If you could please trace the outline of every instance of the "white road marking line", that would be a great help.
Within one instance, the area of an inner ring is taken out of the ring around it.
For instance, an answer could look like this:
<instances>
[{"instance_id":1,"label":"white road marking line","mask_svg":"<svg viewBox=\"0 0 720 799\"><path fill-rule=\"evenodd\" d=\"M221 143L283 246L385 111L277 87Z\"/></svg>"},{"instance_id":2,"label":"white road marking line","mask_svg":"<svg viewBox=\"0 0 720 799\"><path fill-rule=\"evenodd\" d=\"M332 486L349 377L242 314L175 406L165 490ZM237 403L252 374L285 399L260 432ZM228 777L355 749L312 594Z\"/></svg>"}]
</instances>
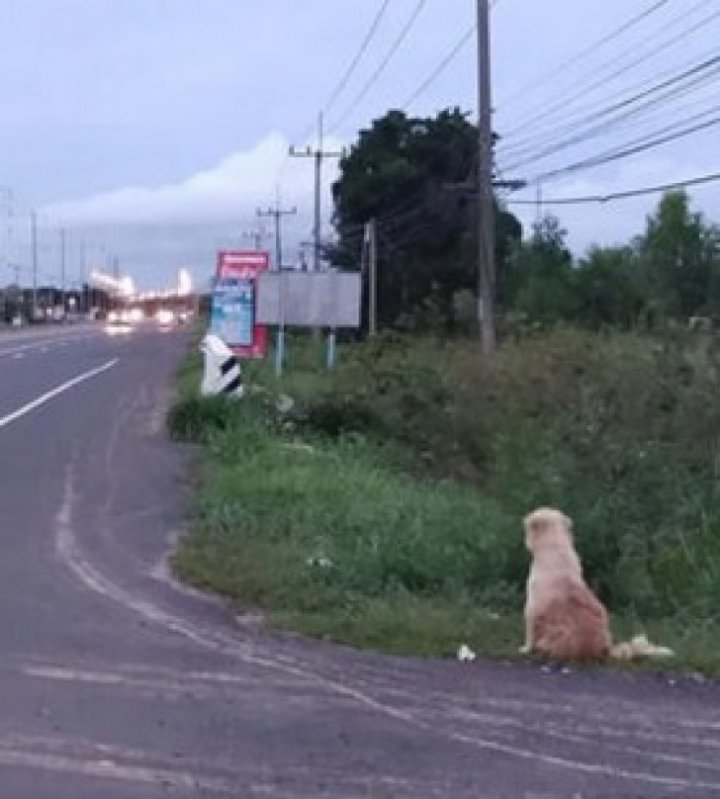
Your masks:
<instances>
[{"instance_id":1,"label":"white road marking line","mask_svg":"<svg viewBox=\"0 0 720 799\"><path fill-rule=\"evenodd\" d=\"M83 373L65 382L45 393L13 412L4 417L0 418L0 429L19 419L63 393L80 384L114 367L118 362L119 358L115 358L98 367Z\"/></svg>"},{"instance_id":2,"label":"white road marking line","mask_svg":"<svg viewBox=\"0 0 720 799\"><path fill-rule=\"evenodd\" d=\"M258 671L248 675L235 675L222 672L162 672L150 670L99 670L56 666L21 665L19 669L24 678L93 686L99 690L108 689L117 689L135 697L148 696L170 702L192 698L196 700L210 700L226 697L229 691L238 697L244 697L255 690L272 688L295 694L299 689L311 687L313 683L306 679L292 678L282 675L268 677L267 673ZM292 696L285 700L292 701Z\"/></svg>"},{"instance_id":3,"label":"white road marking line","mask_svg":"<svg viewBox=\"0 0 720 799\"><path fill-rule=\"evenodd\" d=\"M12 355L13 359L21 359L25 357L25 354L21 352L19 352Z\"/></svg>"},{"instance_id":4,"label":"white road marking line","mask_svg":"<svg viewBox=\"0 0 720 799\"><path fill-rule=\"evenodd\" d=\"M13 354L23 352L40 348L47 348L48 345L58 343L57 339L42 338L40 341L36 341L0 350L0 356L15 355ZM89 334L67 336L59 340L64 345L81 341L87 340L98 336L100 334L95 333Z\"/></svg>"},{"instance_id":5,"label":"white road marking line","mask_svg":"<svg viewBox=\"0 0 720 799\"><path fill-rule=\"evenodd\" d=\"M3 766L41 769L45 771L133 783L170 786L176 790L191 791L195 793L199 790L225 795L234 793L236 786L228 780L214 777L205 777L177 769L164 766L154 767L136 763L126 764L110 757L99 757L100 752L94 755L65 754L53 752L38 752L36 742L26 749L15 746L8 746L0 739L0 762Z\"/></svg>"}]
</instances>

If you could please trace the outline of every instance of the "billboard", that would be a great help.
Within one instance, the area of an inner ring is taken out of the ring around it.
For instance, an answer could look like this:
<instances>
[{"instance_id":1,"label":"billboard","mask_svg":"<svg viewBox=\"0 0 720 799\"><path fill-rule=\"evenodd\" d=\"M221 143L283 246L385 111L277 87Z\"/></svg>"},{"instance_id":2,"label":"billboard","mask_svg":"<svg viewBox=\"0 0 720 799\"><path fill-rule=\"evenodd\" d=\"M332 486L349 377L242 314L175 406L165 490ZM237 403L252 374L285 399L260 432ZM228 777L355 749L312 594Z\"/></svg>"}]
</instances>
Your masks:
<instances>
[{"instance_id":1,"label":"billboard","mask_svg":"<svg viewBox=\"0 0 720 799\"><path fill-rule=\"evenodd\" d=\"M361 278L359 272L268 272L259 278L257 301L257 321L262 324L275 324L287 326L342 328L357 328L360 324Z\"/></svg>"},{"instance_id":2,"label":"billboard","mask_svg":"<svg viewBox=\"0 0 720 799\"><path fill-rule=\"evenodd\" d=\"M253 251L219 251L218 256L215 284L213 292L210 330L222 339L238 356L259 358L265 355L267 343L267 335L266 328L258 323L256 318L257 302L257 288L259 275L269 268L269 256L267 252Z\"/></svg>"}]
</instances>

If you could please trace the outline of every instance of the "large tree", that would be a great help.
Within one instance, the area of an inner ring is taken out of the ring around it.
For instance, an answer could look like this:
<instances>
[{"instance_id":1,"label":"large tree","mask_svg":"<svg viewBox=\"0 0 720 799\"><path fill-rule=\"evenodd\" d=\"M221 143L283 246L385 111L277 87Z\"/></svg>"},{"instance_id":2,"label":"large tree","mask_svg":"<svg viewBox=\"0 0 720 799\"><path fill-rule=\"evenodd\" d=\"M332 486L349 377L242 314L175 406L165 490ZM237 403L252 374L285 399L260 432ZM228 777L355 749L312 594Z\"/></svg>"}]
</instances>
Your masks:
<instances>
[{"instance_id":1,"label":"large tree","mask_svg":"<svg viewBox=\"0 0 720 799\"><path fill-rule=\"evenodd\" d=\"M356 264L364 223L375 218L378 232L378 311L380 324L391 325L404 317L421 314L423 309L432 304L445 326L452 327L454 319L454 296L462 290L474 290L476 285L475 195L471 189L477 148L477 130L458 109L443 111L435 118L412 118L399 111L391 111L360 133L359 140L340 161L340 177L333 187L335 210L334 221L340 240L333 256L338 264ZM501 210L498 214L498 254L501 266L510 250L510 240L520 238L520 225L514 217Z\"/></svg>"},{"instance_id":2,"label":"large tree","mask_svg":"<svg viewBox=\"0 0 720 799\"><path fill-rule=\"evenodd\" d=\"M507 276L507 302L515 309L533 321L552 322L564 319L572 319L576 313L577 297L575 286L575 273L572 256L565 243L567 232L562 228L558 219L550 214L533 224L533 231L530 239L517 247L509 265Z\"/></svg>"},{"instance_id":3,"label":"large tree","mask_svg":"<svg viewBox=\"0 0 720 799\"><path fill-rule=\"evenodd\" d=\"M643 309L645 300L642 291L637 253L633 246L613 247L592 246L580 262L575 281L577 297L577 316L580 323L592 328L611 327L631 328L637 323Z\"/></svg>"},{"instance_id":4,"label":"large tree","mask_svg":"<svg viewBox=\"0 0 720 799\"><path fill-rule=\"evenodd\" d=\"M720 311L720 307L711 307L720 263L720 234L716 226L708 224L700 213L692 212L686 191L672 191L663 197L655 213L648 218L645 235L638 242L644 280L644 290L649 310L661 318L686 319L694 314Z\"/></svg>"}]
</instances>

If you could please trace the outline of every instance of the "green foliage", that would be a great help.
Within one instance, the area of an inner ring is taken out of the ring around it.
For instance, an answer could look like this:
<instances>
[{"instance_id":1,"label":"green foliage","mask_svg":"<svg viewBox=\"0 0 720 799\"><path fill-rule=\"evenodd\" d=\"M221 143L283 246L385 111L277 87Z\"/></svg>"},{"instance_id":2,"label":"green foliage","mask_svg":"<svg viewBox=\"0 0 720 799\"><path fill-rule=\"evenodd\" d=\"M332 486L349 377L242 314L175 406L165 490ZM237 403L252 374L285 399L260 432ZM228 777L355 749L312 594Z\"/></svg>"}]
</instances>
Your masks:
<instances>
[{"instance_id":1,"label":"green foliage","mask_svg":"<svg viewBox=\"0 0 720 799\"><path fill-rule=\"evenodd\" d=\"M720 233L716 227L707 225L700 213L691 213L688 195L683 191L667 193L660 203L656 213L648 219L646 234L640 243L640 258L647 296L655 313L664 318L686 319L691 315L708 311L707 300L708 290L714 275L720 270ZM712 308L716 314L720 308Z\"/></svg>"},{"instance_id":2,"label":"green foliage","mask_svg":"<svg viewBox=\"0 0 720 799\"><path fill-rule=\"evenodd\" d=\"M226 430L230 427L234 409L230 406L233 400L220 396L207 398L191 395L185 397L173 405L169 411L166 424L170 434L174 439L197 443L203 443L209 441L213 434Z\"/></svg>"},{"instance_id":3,"label":"green foliage","mask_svg":"<svg viewBox=\"0 0 720 799\"><path fill-rule=\"evenodd\" d=\"M589 327L595 329L610 327L621 329L631 329L637 324L644 306L644 298L635 253L631 247L612 247L608 248L592 247L580 263L575 277L576 301L576 318Z\"/></svg>"},{"instance_id":4,"label":"green foliage","mask_svg":"<svg viewBox=\"0 0 720 799\"><path fill-rule=\"evenodd\" d=\"M470 489L415 479L387 467L373 446L349 440L301 446L293 438L276 434L258 437L252 425L230 427L230 432L215 442L213 463L209 467L196 507L193 536L182 549L176 563L182 574L196 584L212 584L216 589L284 611L318 611L341 607L353 609L367 600L405 592L419 596L453 596L460 592L488 601L518 600L510 586L501 583L514 548L512 540L500 534L507 524L493 501L478 502Z\"/></svg>"},{"instance_id":5,"label":"green foliage","mask_svg":"<svg viewBox=\"0 0 720 799\"><path fill-rule=\"evenodd\" d=\"M376 219L378 234L378 309L380 326L452 334L472 332L476 317L466 300L475 294L477 281L477 204L473 187L478 129L457 109L443 111L433 118L412 118L397 109L374 121L340 162L340 176L333 188L338 245L329 248L329 256L339 267L358 268L363 225L372 218ZM608 248L592 247L582 259L574 260L565 243L566 233L551 215L536 223L529 238L523 242L520 222L500 204L496 210L496 300L505 329L516 328L518 320L538 327L564 321L596 330L610 327L627 329L642 325L656 329L700 315L720 319L720 229L692 210L685 191L671 191L662 198L655 213L648 218L645 232L628 245Z\"/></svg>"},{"instance_id":6,"label":"green foliage","mask_svg":"<svg viewBox=\"0 0 720 799\"><path fill-rule=\"evenodd\" d=\"M624 636L642 629L688 655L684 663L717 671L720 663L716 642L720 619L720 405L720 347L711 339L686 335L657 337L557 328L507 343L492 363L482 362L474 345L388 335L343 349L340 369L332 375L321 374L310 348L296 344L295 373L283 387L296 399L291 412L279 412L273 395L264 393L235 402L181 398L170 423L176 434L207 443L191 533L177 553L176 568L185 579L266 609L277 623L333 639L403 652L449 653L464 640L480 651L508 656L521 635L520 613L528 560L522 541L521 518L536 505L561 506L575 521L577 542L587 579L602 596Z\"/></svg>"},{"instance_id":7,"label":"green foliage","mask_svg":"<svg viewBox=\"0 0 720 799\"><path fill-rule=\"evenodd\" d=\"M331 255L337 264L356 267L360 248L358 232L369 219L376 218L378 233L378 314L382 326L429 324L438 329L453 329L455 325L454 298L457 292L474 288L476 283L475 202L473 194L457 188L472 179L477 143L477 130L459 110L445 110L433 118L411 118L399 111L391 111L361 132L359 140L340 161L340 177L333 187L336 226L341 240ZM512 242L520 238L520 225L512 215L500 209L498 216L498 256L501 263L506 261Z\"/></svg>"},{"instance_id":8,"label":"green foliage","mask_svg":"<svg viewBox=\"0 0 720 799\"><path fill-rule=\"evenodd\" d=\"M572 322L595 330L608 327L627 329L643 324L652 328L666 327L670 323L686 323L691 316L700 315L720 316L720 230L704 220L701 214L691 212L688 196L683 192L670 192L663 197L656 212L648 218L646 231L629 246L604 248L592 247L584 258L574 262L565 245L565 232L554 217L548 216L534 226L532 237L517 248L506 279L507 287L503 299L506 310L521 313L526 320L536 323Z\"/></svg>"},{"instance_id":9,"label":"green foliage","mask_svg":"<svg viewBox=\"0 0 720 799\"><path fill-rule=\"evenodd\" d=\"M549 216L533 225L533 233L530 241L519 246L510 267L508 301L512 307L534 321L547 322L573 318L576 303L572 257L565 245L566 232L560 226L556 218Z\"/></svg>"}]
</instances>

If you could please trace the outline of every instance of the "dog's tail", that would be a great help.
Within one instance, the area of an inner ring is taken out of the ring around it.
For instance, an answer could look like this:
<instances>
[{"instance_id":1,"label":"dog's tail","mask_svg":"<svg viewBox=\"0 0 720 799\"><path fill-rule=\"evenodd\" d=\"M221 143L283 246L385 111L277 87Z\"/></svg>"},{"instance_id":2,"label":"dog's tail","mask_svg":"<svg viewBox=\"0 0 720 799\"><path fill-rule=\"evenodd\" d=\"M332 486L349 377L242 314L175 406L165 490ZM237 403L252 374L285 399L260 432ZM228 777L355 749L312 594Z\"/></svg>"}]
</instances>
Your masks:
<instances>
[{"instance_id":1,"label":"dog's tail","mask_svg":"<svg viewBox=\"0 0 720 799\"><path fill-rule=\"evenodd\" d=\"M612 658L620 660L631 660L644 657L657 658L670 657L674 656L674 652L669 648L652 644L645 635L637 635L628 642L624 642L613 645L610 653Z\"/></svg>"}]
</instances>

